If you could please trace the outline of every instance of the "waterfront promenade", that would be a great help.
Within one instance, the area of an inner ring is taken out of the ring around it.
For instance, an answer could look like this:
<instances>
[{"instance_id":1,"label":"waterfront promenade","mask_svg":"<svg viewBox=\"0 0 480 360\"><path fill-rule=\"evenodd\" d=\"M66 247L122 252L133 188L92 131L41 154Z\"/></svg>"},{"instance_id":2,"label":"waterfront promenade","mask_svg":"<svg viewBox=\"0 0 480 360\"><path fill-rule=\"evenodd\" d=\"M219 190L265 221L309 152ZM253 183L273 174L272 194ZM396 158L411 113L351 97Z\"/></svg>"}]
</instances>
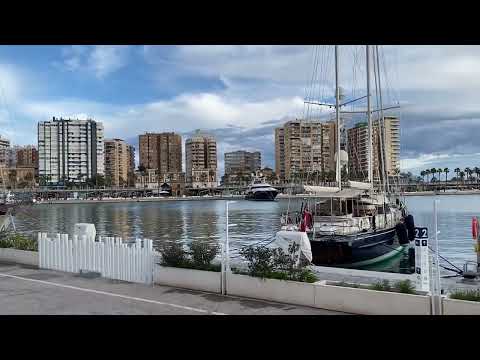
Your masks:
<instances>
[{"instance_id":1,"label":"waterfront promenade","mask_svg":"<svg viewBox=\"0 0 480 360\"><path fill-rule=\"evenodd\" d=\"M52 199L35 202L37 205L46 204L68 204L91 203L113 203L136 202L154 202L177 201L192 201L215 200L240 200L244 199L244 195L218 195L214 196L197 196L175 197L150 197L128 198L114 198L92 199ZM458 191L437 192L429 191L405 192L401 195L408 196L432 196L439 195L437 196L460 195L480 195L480 190L462 190ZM307 197L314 197L316 196L301 194L295 195L279 194L276 200L285 199L301 199Z\"/></svg>"},{"instance_id":2,"label":"waterfront promenade","mask_svg":"<svg viewBox=\"0 0 480 360\"><path fill-rule=\"evenodd\" d=\"M150 286L100 278L89 278L83 275L59 272L12 264L0 263L0 315L111 315L325 315L344 314L337 312L300 306L276 303L175 288L164 286Z\"/></svg>"}]
</instances>

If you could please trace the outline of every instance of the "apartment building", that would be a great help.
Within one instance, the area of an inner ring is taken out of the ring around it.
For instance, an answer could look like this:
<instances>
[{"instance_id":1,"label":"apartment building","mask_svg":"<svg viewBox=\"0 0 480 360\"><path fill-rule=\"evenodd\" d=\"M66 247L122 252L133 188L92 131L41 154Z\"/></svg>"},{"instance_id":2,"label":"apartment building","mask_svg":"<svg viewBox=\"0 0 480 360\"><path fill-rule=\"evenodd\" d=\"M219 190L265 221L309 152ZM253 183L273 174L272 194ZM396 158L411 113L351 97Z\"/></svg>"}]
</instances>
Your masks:
<instances>
[{"instance_id":1,"label":"apartment building","mask_svg":"<svg viewBox=\"0 0 480 360\"><path fill-rule=\"evenodd\" d=\"M104 141L105 151L105 177L107 185L116 186L126 186L133 185L134 173L134 147L128 144L123 139L109 139ZM131 162L133 157L133 163Z\"/></svg>"},{"instance_id":2,"label":"apartment building","mask_svg":"<svg viewBox=\"0 0 480 360\"><path fill-rule=\"evenodd\" d=\"M365 121L357 124L354 128L348 129L348 141L349 169L350 175L352 179L365 180L368 176L368 125ZM390 116L385 116L384 120L385 134L384 138L385 142L384 146L386 158L385 165L388 176L393 176L395 169L399 168L400 164L400 138L399 121L398 117ZM379 121L375 119L372 123L373 133L372 143L373 151L373 157L372 161L373 171L373 175L375 179L379 179L379 170L381 166L381 160L382 156L380 152L381 146L379 134Z\"/></svg>"},{"instance_id":3,"label":"apartment building","mask_svg":"<svg viewBox=\"0 0 480 360\"><path fill-rule=\"evenodd\" d=\"M61 184L66 181L79 183L96 177L96 175L104 175L104 149L103 124L90 119L86 120L55 118L54 116L51 121L43 121L38 123L38 147L39 169L39 177L48 184Z\"/></svg>"},{"instance_id":4,"label":"apartment building","mask_svg":"<svg viewBox=\"0 0 480 360\"><path fill-rule=\"evenodd\" d=\"M211 135L202 133L198 129L191 138L187 139L185 144L186 162L186 179L187 185L191 188L212 188L217 186L217 148L216 139Z\"/></svg>"},{"instance_id":5,"label":"apartment building","mask_svg":"<svg viewBox=\"0 0 480 360\"><path fill-rule=\"evenodd\" d=\"M0 167L8 167L9 165L9 155L10 141L0 135Z\"/></svg>"},{"instance_id":6,"label":"apartment building","mask_svg":"<svg viewBox=\"0 0 480 360\"><path fill-rule=\"evenodd\" d=\"M299 172L310 173L325 173L335 170L335 145L336 141L335 132L335 122L306 121L298 119L296 120L287 122L281 127L275 129L275 170L281 181L288 181L294 174Z\"/></svg>"},{"instance_id":7,"label":"apartment building","mask_svg":"<svg viewBox=\"0 0 480 360\"><path fill-rule=\"evenodd\" d=\"M144 167L146 169L157 169L160 175L167 173L178 173L182 172L182 139L180 135L172 132L166 132L162 133L146 133L142 135L139 135L139 155L140 159L139 163L140 167Z\"/></svg>"}]
</instances>

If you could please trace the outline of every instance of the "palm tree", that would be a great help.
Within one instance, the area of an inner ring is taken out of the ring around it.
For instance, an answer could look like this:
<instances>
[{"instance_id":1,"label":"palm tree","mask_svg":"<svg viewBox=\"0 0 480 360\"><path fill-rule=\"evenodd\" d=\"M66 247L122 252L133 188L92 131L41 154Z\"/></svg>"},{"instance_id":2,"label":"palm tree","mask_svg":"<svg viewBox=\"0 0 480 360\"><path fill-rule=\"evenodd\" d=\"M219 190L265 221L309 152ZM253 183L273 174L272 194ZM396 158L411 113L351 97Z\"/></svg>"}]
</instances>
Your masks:
<instances>
[{"instance_id":1,"label":"palm tree","mask_svg":"<svg viewBox=\"0 0 480 360\"><path fill-rule=\"evenodd\" d=\"M476 177L476 181L478 184L478 180L480 173L480 168L476 167L474 167L473 172L475 173Z\"/></svg>"},{"instance_id":2,"label":"palm tree","mask_svg":"<svg viewBox=\"0 0 480 360\"><path fill-rule=\"evenodd\" d=\"M432 179L431 179L433 183L434 177L436 181L435 175L437 171L437 169L435 168L431 168L430 170L432 175Z\"/></svg>"},{"instance_id":3,"label":"palm tree","mask_svg":"<svg viewBox=\"0 0 480 360\"><path fill-rule=\"evenodd\" d=\"M428 170L425 170L425 173L427 177L427 184L429 182L428 175L430 175L431 172L430 169L426 169Z\"/></svg>"},{"instance_id":4,"label":"palm tree","mask_svg":"<svg viewBox=\"0 0 480 360\"><path fill-rule=\"evenodd\" d=\"M472 171L469 167L466 167L464 171L467 175L467 183L471 175Z\"/></svg>"},{"instance_id":5,"label":"palm tree","mask_svg":"<svg viewBox=\"0 0 480 360\"><path fill-rule=\"evenodd\" d=\"M420 174L422 176L423 180L424 183L425 181L425 179L426 171L424 171L422 170Z\"/></svg>"},{"instance_id":6,"label":"palm tree","mask_svg":"<svg viewBox=\"0 0 480 360\"><path fill-rule=\"evenodd\" d=\"M462 171L460 171L459 175L462 181L462 184L465 176L465 173Z\"/></svg>"},{"instance_id":7,"label":"palm tree","mask_svg":"<svg viewBox=\"0 0 480 360\"><path fill-rule=\"evenodd\" d=\"M456 173L456 179L458 183L459 174L461 170L459 169L461 168L455 168L454 172Z\"/></svg>"},{"instance_id":8,"label":"palm tree","mask_svg":"<svg viewBox=\"0 0 480 360\"><path fill-rule=\"evenodd\" d=\"M445 187L447 186L448 180L448 176L449 170L448 168L444 168L443 171L444 172L446 176L445 181Z\"/></svg>"}]
</instances>

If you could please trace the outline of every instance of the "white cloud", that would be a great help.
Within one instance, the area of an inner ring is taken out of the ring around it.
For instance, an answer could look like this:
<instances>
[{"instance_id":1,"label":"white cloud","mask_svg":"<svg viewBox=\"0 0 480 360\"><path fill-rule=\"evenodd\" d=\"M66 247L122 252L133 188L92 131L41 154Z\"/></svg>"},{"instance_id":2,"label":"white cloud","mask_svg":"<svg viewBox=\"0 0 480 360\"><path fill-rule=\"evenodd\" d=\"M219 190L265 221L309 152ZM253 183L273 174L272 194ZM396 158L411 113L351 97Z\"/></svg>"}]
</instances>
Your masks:
<instances>
[{"instance_id":1,"label":"white cloud","mask_svg":"<svg viewBox=\"0 0 480 360\"><path fill-rule=\"evenodd\" d=\"M0 106L5 107L17 102L19 98L22 94L25 84L24 74L16 66L9 64L0 64Z\"/></svg>"},{"instance_id":2,"label":"white cloud","mask_svg":"<svg viewBox=\"0 0 480 360\"><path fill-rule=\"evenodd\" d=\"M69 71L87 71L91 73L99 79L102 79L127 65L130 50L129 46L103 45L99 45L97 46L72 46L64 49L62 52L64 59L62 66Z\"/></svg>"},{"instance_id":3,"label":"white cloud","mask_svg":"<svg viewBox=\"0 0 480 360\"><path fill-rule=\"evenodd\" d=\"M88 116L104 122L107 136L132 137L146 131L190 131L196 128L212 129L225 128L228 124L253 129L263 122L280 119L286 116L302 116L304 89L311 77L313 55L311 46L226 46L146 46L138 49L154 72L152 79L168 79L168 89L175 88L185 76L192 84L199 78L198 93L182 91L171 98L140 104L117 105L75 99L39 101L24 97L25 89L36 81L30 78L27 87L15 67L0 65L0 83L8 92L5 97L9 102L8 113L0 112L0 124L20 140L25 142L28 126L34 140L36 121L49 119L53 116ZM402 153L409 156L402 160L402 170L427 167L433 164L461 160L457 155L446 157L448 153L477 153L476 140L470 142L465 137L475 138L475 126L480 123L480 109L477 98L480 81L480 46L385 46L384 50L386 63L389 69L388 86L398 91L399 99L404 105L402 123ZM99 79L105 79L128 64L131 52L128 46L73 46L64 49L62 66L69 71L86 72ZM356 59L356 87L360 88L365 75L362 66L365 54L362 46L341 47L341 84L351 92L352 82L347 82L353 71L352 59ZM332 94L331 85L333 78L333 49L319 51L319 65L325 73L324 78L328 80L317 93ZM206 79L219 81L225 88L205 91L200 83ZM11 122L13 110L25 118L23 127L13 127ZM273 147L272 136L265 138L266 147ZM443 148L435 149L434 143L444 144ZM441 151L441 156L425 153ZM225 149L230 149L231 144L225 144Z\"/></svg>"},{"instance_id":4,"label":"white cloud","mask_svg":"<svg viewBox=\"0 0 480 360\"><path fill-rule=\"evenodd\" d=\"M114 72L118 70L126 65L128 60L128 53L129 49L128 46L96 46L93 50L90 55L88 63L89 67L92 68L98 78L103 78L109 74Z\"/></svg>"},{"instance_id":5,"label":"white cloud","mask_svg":"<svg viewBox=\"0 0 480 360\"><path fill-rule=\"evenodd\" d=\"M403 172L409 171L415 174L419 175L422 170L433 168L442 168L448 167L452 173L456 167L463 169L466 167L473 167L478 166L478 161L480 157L480 153L461 154L457 153L443 153L441 154L422 154L414 158L405 158L400 161L400 167Z\"/></svg>"}]
</instances>

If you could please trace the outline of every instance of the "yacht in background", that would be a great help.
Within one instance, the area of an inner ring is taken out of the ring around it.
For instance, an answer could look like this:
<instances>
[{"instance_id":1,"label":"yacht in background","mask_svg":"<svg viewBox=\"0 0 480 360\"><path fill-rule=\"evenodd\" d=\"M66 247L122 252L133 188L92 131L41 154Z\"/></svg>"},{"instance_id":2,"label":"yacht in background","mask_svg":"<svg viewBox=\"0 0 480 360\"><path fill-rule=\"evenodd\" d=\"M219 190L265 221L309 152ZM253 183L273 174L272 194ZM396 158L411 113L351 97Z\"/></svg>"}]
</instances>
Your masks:
<instances>
[{"instance_id":1,"label":"yacht in background","mask_svg":"<svg viewBox=\"0 0 480 360\"><path fill-rule=\"evenodd\" d=\"M274 201L279 192L278 190L273 187L269 184L260 179L255 178L252 183L249 187L246 193L245 200L267 201Z\"/></svg>"}]
</instances>

